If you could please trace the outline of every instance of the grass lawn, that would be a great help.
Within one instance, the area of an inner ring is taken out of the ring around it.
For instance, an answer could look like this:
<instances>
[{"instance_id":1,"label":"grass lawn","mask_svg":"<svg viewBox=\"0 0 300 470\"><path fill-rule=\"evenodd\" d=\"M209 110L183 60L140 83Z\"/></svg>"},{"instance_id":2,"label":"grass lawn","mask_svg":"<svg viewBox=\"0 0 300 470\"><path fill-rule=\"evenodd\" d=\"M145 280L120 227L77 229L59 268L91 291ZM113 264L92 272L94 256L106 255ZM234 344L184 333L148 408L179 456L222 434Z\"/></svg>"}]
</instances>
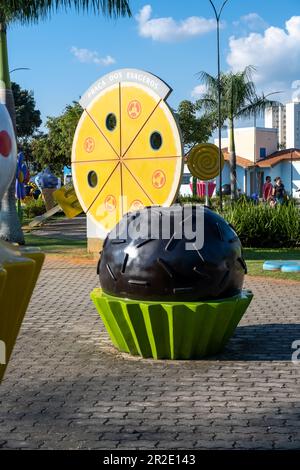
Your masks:
<instances>
[{"instance_id":1,"label":"grass lawn","mask_svg":"<svg viewBox=\"0 0 300 470\"><path fill-rule=\"evenodd\" d=\"M271 260L300 260L300 248L296 249L282 248L283 249L244 248L244 256L246 260L248 268L248 274L251 276L262 276L279 279L292 280L300 281L300 273L283 273L280 271L263 271L263 265L264 261Z\"/></svg>"},{"instance_id":2,"label":"grass lawn","mask_svg":"<svg viewBox=\"0 0 300 470\"><path fill-rule=\"evenodd\" d=\"M70 240L59 238L54 238L42 236L35 235L32 233L25 233L25 242L27 246L31 246L40 247L42 251L48 254L68 255L72 255L78 257L94 257L91 254L87 253L87 240Z\"/></svg>"}]
</instances>

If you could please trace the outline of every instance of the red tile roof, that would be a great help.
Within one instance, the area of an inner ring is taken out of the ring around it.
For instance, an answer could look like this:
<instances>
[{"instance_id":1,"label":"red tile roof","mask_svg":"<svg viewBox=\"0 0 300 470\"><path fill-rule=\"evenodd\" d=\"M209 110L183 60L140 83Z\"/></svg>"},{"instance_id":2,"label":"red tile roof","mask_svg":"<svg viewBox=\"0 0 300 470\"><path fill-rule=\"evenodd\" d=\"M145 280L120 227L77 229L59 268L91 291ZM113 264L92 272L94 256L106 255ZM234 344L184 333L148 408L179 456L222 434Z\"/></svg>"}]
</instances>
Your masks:
<instances>
[{"instance_id":1,"label":"red tile roof","mask_svg":"<svg viewBox=\"0 0 300 470\"><path fill-rule=\"evenodd\" d=\"M252 161L243 157L241 157L237 155L236 157L236 161L237 165L242 166L240 167L246 168L251 166L255 166L255 163ZM223 148L222 151L224 156L224 160L227 161L231 160L230 159L230 155L228 151L228 148Z\"/></svg>"},{"instance_id":2,"label":"red tile roof","mask_svg":"<svg viewBox=\"0 0 300 470\"><path fill-rule=\"evenodd\" d=\"M256 166L263 168L266 167L272 167L285 160L291 161L291 160L295 161L300 160L300 149L286 149L274 153L266 158L261 160L256 163Z\"/></svg>"},{"instance_id":3,"label":"red tile roof","mask_svg":"<svg viewBox=\"0 0 300 470\"><path fill-rule=\"evenodd\" d=\"M244 168L255 166L262 168L268 167L272 167L285 160L291 161L291 160L295 161L300 160L300 149L296 149L292 148L293 149L286 149L279 151L275 152L269 156L264 159L262 159L255 163L252 161L243 157L237 156L236 159L238 165ZM225 161L229 161L230 155L227 147L222 149Z\"/></svg>"}]
</instances>

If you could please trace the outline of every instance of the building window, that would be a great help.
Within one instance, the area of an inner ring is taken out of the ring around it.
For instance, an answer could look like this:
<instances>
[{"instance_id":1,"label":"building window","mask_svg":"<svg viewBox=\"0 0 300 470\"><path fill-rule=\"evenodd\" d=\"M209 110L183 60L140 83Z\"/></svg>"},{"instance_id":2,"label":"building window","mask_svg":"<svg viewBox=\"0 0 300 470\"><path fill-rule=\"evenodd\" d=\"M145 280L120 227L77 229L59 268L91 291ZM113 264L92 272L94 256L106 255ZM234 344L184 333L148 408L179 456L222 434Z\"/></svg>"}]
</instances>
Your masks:
<instances>
[{"instance_id":1,"label":"building window","mask_svg":"<svg viewBox=\"0 0 300 470\"><path fill-rule=\"evenodd\" d=\"M266 158L266 148L260 148L260 157L261 159Z\"/></svg>"}]
</instances>

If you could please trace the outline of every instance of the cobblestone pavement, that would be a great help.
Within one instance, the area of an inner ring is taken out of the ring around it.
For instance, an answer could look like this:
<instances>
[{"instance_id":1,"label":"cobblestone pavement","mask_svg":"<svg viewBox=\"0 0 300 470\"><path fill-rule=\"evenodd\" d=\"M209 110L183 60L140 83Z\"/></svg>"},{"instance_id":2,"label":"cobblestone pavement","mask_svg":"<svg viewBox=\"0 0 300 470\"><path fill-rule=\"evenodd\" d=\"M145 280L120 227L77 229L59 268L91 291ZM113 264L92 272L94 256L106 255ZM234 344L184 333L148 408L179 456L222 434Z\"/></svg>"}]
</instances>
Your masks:
<instances>
[{"instance_id":1,"label":"cobblestone pavement","mask_svg":"<svg viewBox=\"0 0 300 470\"><path fill-rule=\"evenodd\" d=\"M28 311L5 379L0 387L0 448L57 449L204 449L233 448L262 449L300 449L300 419L299 386L300 367L291 363L291 343L300 337L300 284L253 278L247 278L246 286L254 291L256 297L224 353L209 360L195 361L155 361L129 357L115 351L89 298L89 293L98 283L94 265L88 263L76 264L69 261L49 257L41 276Z\"/></svg>"}]
</instances>

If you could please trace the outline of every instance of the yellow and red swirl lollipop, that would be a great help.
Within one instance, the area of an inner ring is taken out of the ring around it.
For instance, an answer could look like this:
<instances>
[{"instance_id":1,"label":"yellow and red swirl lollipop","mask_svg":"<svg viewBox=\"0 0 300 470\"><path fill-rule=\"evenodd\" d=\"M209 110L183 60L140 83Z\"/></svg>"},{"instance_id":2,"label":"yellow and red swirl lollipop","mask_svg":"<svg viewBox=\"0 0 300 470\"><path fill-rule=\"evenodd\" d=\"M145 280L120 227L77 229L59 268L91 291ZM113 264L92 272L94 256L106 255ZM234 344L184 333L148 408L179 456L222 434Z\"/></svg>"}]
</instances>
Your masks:
<instances>
[{"instance_id":1,"label":"yellow and red swirl lollipop","mask_svg":"<svg viewBox=\"0 0 300 470\"><path fill-rule=\"evenodd\" d=\"M196 145L191 151L189 155L187 164L190 172L193 176L201 180L206 181L210 180L218 176L220 170L219 163L219 150L217 146L209 143ZM221 168L222 171L224 164L224 157L222 153Z\"/></svg>"}]
</instances>

